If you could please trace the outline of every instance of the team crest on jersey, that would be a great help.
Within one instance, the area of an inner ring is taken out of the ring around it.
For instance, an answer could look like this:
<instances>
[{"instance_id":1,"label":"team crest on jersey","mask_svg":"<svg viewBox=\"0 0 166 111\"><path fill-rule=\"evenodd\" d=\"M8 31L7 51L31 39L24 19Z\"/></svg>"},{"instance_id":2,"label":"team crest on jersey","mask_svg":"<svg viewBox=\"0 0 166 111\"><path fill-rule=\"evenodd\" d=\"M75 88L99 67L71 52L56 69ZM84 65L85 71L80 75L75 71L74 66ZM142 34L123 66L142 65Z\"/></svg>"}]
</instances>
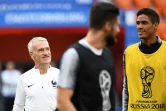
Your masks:
<instances>
[{"instance_id":1,"label":"team crest on jersey","mask_svg":"<svg viewBox=\"0 0 166 111\"><path fill-rule=\"evenodd\" d=\"M155 71L152 67L148 66L147 66L143 68L142 68L140 72L140 76L142 80L143 89L142 93L142 97L145 98L151 98L152 96L152 92L151 85L153 80L155 76Z\"/></svg>"},{"instance_id":2,"label":"team crest on jersey","mask_svg":"<svg viewBox=\"0 0 166 111\"><path fill-rule=\"evenodd\" d=\"M57 87L57 83L54 79L50 82L52 83L52 87L55 88Z\"/></svg>"}]
</instances>

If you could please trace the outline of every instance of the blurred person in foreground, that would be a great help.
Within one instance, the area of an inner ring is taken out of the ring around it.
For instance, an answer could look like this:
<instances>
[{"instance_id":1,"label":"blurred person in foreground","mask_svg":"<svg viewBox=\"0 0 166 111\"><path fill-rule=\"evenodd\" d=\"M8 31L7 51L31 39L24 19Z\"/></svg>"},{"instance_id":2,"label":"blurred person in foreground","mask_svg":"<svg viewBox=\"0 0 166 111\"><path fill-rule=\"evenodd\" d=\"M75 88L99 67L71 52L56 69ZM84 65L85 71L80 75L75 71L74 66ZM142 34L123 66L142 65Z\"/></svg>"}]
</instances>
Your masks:
<instances>
[{"instance_id":1,"label":"blurred person in foreground","mask_svg":"<svg viewBox=\"0 0 166 111\"><path fill-rule=\"evenodd\" d=\"M21 72L15 68L15 63L12 61L8 61L7 63L6 61L5 67L6 69L2 71L1 76L2 86L2 90L1 94L2 92L3 101L3 105L4 111L12 111L13 106L16 92L17 82L21 74Z\"/></svg>"},{"instance_id":2,"label":"blurred person in foreground","mask_svg":"<svg viewBox=\"0 0 166 111\"><path fill-rule=\"evenodd\" d=\"M137 26L138 35L140 39L140 42L132 45L128 47L127 48L124 53L124 72L125 70L124 77L123 98L123 111L135 111L133 110L142 111L153 111L151 110L160 111L166 111L166 59L165 54L166 46L166 42L160 39L160 38L156 33L159 23L160 19L158 14L152 9L148 8L143 8L137 12L136 24Z\"/></svg>"},{"instance_id":3,"label":"blurred person in foreground","mask_svg":"<svg viewBox=\"0 0 166 111\"><path fill-rule=\"evenodd\" d=\"M1 75L2 67L2 63L0 61L0 111L3 111L3 107L2 98L2 80Z\"/></svg>"},{"instance_id":4,"label":"blurred person in foreground","mask_svg":"<svg viewBox=\"0 0 166 111\"><path fill-rule=\"evenodd\" d=\"M111 51L105 45L114 45L116 42L116 35L118 34L119 30L118 20L119 10L114 4L101 2L100 3L94 4L91 8L90 15L90 19L89 30L87 33L86 37L80 40L74 44L68 49L64 53L60 62L60 75L58 87L58 109L61 111L115 111L115 105L114 82L114 70L113 57Z\"/></svg>"},{"instance_id":5,"label":"blurred person in foreground","mask_svg":"<svg viewBox=\"0 0 166 111\"><path fill-rule=\"evenodd\" d=\"M14 104L13 111L24 111L25 108L25 111L55 111L56 107L56 95L57 81L59 74L59 69L57 69L53 67L52 68L50 64L51 60L51 53L50 49L49 44L46 38L40 37L35 37L28 43L28 47L29 53L31 57L35 64L35 66L31 69L20 76L17 87L16 96Z\"/></svg>"}]
</instances>

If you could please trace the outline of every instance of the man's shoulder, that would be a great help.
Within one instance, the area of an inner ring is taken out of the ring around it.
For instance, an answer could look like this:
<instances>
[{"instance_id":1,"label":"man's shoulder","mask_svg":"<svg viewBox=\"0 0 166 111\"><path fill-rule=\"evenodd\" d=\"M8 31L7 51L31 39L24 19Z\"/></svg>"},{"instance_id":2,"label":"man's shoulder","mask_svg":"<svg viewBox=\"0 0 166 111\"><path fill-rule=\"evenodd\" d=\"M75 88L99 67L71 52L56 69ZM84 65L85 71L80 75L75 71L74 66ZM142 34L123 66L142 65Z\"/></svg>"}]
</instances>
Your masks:
<instances>
[{"instance_id":1,"label":"man's shoulder","mask_svg":"<svg viewBox=\"0 0 166 111\"><path fill-rule=\"evenodd\" d=\"M65 52L66 53L70 55L78 55L79 52L82 51L89 49L85 42L85 39L82 39L72 44Z\"/></svg>"},{"instance_id":2,"label":"man's shoulder","mask_svg":"<svg viewBox=\"0 0 166 111\"><path fill-rule=\"evenodd\" d=\"M4 70L0 72L2 73L1 74L3 75L8 72L6 71L8 70Z\"/></svg>"},{"instance_id":3,"label":"man's shoulder","mask_svg":"<svg viewBox=\"0 0 166 111\"><path fill-rule=\"evenodd\" d=\"M137 43L129 45L126 49L126 51L129 50L135 50L133 49L138 48L139 44L140 43Z\"/></svg>"},{"instance_id":4,"label":"man's shoulder","mask_svg":"<svg viewBox=\"0 0 166 111\"><path fill-rule=\"evenodd\" d=\"M166 48L166 41L162 40L161 43L162 41L160 48L161 49L165 50Z\"/></svg>"},{"instance_id":5,"label":"man's shoulder","mask_svg":"<svg viewBox=\"0 0 166 111\"><path fill-rule=\"evenodd\" d=\"M69 47L69 49L72 48L76 50L77 52L82 49L86 48L85 44L81 42L77 42L73 44Z\"/></svg>"},{"instance_id":6,"label":"man's shoulder","mask_svg":"<svg viewBox=\"0 0 166 111\"><path fill-rule=\"evenodd\" d=\"M21 74L20 78L26 78L32 74L34 74L34 72L33 68L27 71L22 74Z\"/></svg>"},{"instance_id":7,"label":"man's shoulder","mask_svg":"<svg viewBox=\"0 0 166 111\"><path fill-rule=\"evenodd\" d=\"M67 57L68 58L73 57L78 55L78 54L77 50L73 47L68 48L64 53L63 56Z\"/></svg>"},{"instance_id":8,"label":"man's shoulder","mask_svg":"<svg viewBox=\"0 0 166 111\"><path fill-rule=\"evenodd\" d=\"M162 40L162 44L166 46L166 41L164 40Z\"/></svg>"}]
</instances>

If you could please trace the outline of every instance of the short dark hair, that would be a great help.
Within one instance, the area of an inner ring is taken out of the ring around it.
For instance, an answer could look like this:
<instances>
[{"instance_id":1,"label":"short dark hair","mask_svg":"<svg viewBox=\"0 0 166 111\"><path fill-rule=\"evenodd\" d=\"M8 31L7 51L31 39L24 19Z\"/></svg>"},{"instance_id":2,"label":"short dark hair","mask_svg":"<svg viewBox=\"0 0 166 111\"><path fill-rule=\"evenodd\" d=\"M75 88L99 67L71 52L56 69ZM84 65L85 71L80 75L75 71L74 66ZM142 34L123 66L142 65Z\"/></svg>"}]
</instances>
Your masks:
<instances>
[{"instance_id":1,"label":"short dark hair","mask_svg":"<svg viewBox=\"0 0 166 111\"><path fill-rule=\"evenodd\" d=\"M144 14L147 15L153 24L157 22L159 25L160 20L159 16L155 10L148 8L144 8L140 10L137 12L137 17L140 15Z\"/></svg>"},{"instance_id":2,"label":"short dark hair","mask_svg":"<svg viewBox=\"0 0 166 111\"><path fill-rule=\"evenodd\" d=\"M110 3L104 2L100 2L95 4L91 7L90 16L89 27L92 28L97 29L101 29L107 21L113 22L112 21L119 15L119 11L118 7L117 7L114 5Z\"/></svg>"}]
</instances>

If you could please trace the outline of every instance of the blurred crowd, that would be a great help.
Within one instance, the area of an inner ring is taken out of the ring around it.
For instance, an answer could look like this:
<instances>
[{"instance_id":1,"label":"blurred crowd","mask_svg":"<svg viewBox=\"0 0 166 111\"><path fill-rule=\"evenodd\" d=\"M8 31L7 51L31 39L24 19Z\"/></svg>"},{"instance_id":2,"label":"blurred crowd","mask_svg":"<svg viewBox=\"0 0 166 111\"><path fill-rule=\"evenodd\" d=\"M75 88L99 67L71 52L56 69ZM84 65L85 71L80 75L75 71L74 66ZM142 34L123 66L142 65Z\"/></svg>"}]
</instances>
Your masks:
<instances>
[{"instance_id":1,"label":"blurred crowd","mask_svg":"<svg viewBox=\"0 0 166 111\"><path fill-rule=\"evenodd\" d=\"M1 88L0 93L1 93L0 98L0 111L11 111L13 107L15 95L16 91L17 83L19 76L22 74L20 70L16 69L15 64L13 61L9 61L5 63L5 67L6 68L2 69L2 65L1 63L0 79L0 90Z\"/></svg>"}]
</instances>

